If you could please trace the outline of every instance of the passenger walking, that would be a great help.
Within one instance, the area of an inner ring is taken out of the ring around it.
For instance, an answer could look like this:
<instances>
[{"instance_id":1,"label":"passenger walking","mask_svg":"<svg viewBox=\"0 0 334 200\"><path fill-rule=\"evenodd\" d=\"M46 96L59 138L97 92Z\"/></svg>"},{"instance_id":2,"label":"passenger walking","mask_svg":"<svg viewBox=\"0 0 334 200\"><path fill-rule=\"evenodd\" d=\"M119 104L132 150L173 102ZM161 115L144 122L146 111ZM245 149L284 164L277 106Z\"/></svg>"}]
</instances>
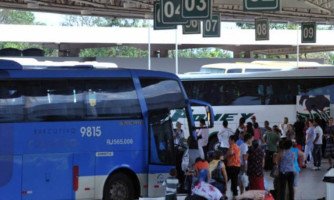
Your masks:
<instances>
[{"instance_id":1,"label":"passenger walking","mask_svg":"<svg viewBox=\"0 0 334 200\"><path fill-rule=\"evenodd\" d=\"M235 132L236 138L237 139L239 138L239 134L243 132L246 132L247 128L246 130L245 121L246 121L244 117L241 117L239 120L239 124Z\"/></svg>"},{"instance_id":2,"label":"passenger walking","mask_svg":"<svg viewBox=\"0 0 334 200\"><path fill-rule=\"evenodd\" d=\"M229 137L232 135L234 135L233 131L229 128L228 127L228 122L229 121L225 120L223 122L223 127L219 132L217 135L220 145L219 150L221 150L222 151L224 156L226 156L226 154L229 148Z\"/></svg>"},{"instance_id":3,"label":"passenger walking","mask_svg":"<svg viewBox=\"0 0 334 200\"><path fill-rule=\"evenodd\" d=\"M296 134L296 137L295 138L298 145L303 146L305 145L305 135L303 131L304 129L305 123L303 119L299 116L298 116L296 121L293 126Z\"/></svg>"},{"instance_id":4,"label":"passenger walking","mask_svg":"<svg viewBox=\"0 0 334 200\"><path fill-rule=\"evenodd\" d=\"M279 129L281 130L281 137L284 138L286 137L286 134L288 130L288 117L284 117L284 122L283 123L279 125Z\"/></svg>"},{"instance_id":5,"label":"passenger walking","mask_svg":"<svg viewBox=\"0 0 334 200\"><path fill-rule=\"evenodd\" d=\"M254 133L253 124L251 122L247 122L246 129L246 133L251 134L253 137Z\"/></svg>"},{"instance_id":6,"label":"passenger walking","mask_svg":"<svg viewBox=\"0 0 334 200\"><path fill-rule=\"evenodd\" d=\"M293 126L290 124L288 124L287 127L286 136L287 140L291 140L291 141L295 139L295 132Z\"/></svg>"},{"instance_id":7,"label":"passenger walking","mask_svg":"<svg viewBox=\"0 0 334 200\"><path fill-rule=\"evenodd\" d=\"M181 122L177 121L176 123L176 127L173 132L174 144L174 145L179 146L183 145L183 144L185 140L184 131L182 130L182 126L183 124Z\"/></svg>"},{"instance_id":8,"label":"passenger walking","mask_svg":"<svg viewBox=\"0 0 334 200\"><path fill-rule=\"evenodd\" d=\"M313 143L315 138L313 122L314 122L313 119L309 119L308 121L307 119L307 125L308 127L306 131L305 152L304 150L305 156L305 164L308 165L308 163L314 163L313 162L313 157L312 153L313 151L314 145ZM309 162L308 161L309 159Z\"/></svg>"},{"instance_id":9,"label":"passenger walking","mask_svg":"<svg viewBox=\"0 0 334 200\"><path fill-rule=\"evenodd\" d=\"M226 196L226 190L228 179L225 165L223 161L224 161L224 157L223 152L219 151L217 151L214 153L214 157L213 159L209 164L209 169L211 177L210 182L212 185L219 189L224 196Z\"/></svg>"},{"instance_id":10,"label":"passenger walking","mask_svg":"<svg viewBox=\"0 0 334 200\"><path fill-rule=\"evenodd\" d=\"M164 185L166 186L165 191L165 200L177 200L177 190L179 182L177 178L177 170L174 168L173 167L170 171L170 177L167 178L163 184Z\"/></svg>"},{"instance_id":11,"label":"passenger walking","mask_svg":"<svg viewBox=\"0 0 334 200\"><path fill-rule=\"evenodd\" d=\"M205 160L199 157L196 160L194 165L195 175L199 181L200 179L206 182L210 179L209 170L209 163Z\"/></svg>"},{"instance_id":12,"label":"passenger walking","mask_svg":"<svg viewBox=\"0 0 334 200\"><path fill-rule=\"evenodd\" d=\"M328 170L334 167L332 162L332 158L334 158L334 126L333 119L331 116L328 121L328 125L326 129L326 148L325 153L326 151L326 157L328 158L329 166Z\"/></svg>"},{"instance_id":13,"label":"passenger walking","mask_svg":"<svg viewBox=\"0 0 334 200\"><path fill-rule=\"evenodd\" d=\"M267 131L266 133L265 140L267 144L266 156L265 161L265 170L272 170L273 166L273 156L277 151L277 146L280 139L278 127L275 124L273 127L273 131Z\"/></svg>"},{"instance_id":14,"label":"passenger walking","mask_svg":"<svg viewBox=\"0 0 334 200\"><path fill-rule=\"evenodd\" d=\"M296 140L292 140L293 146L291 149L292 153L293 151L294 157L294 182L293 184L295 192L296 192L296 189L298 186L299 177L301 169L300 170L299 164L298 162L299 158L303 158L304 157L304 153L300 150L297 147L297 145Z\"/></svg>"},{"instance_id":15,"label":"passenger walking","mask_svg":"<svg viewBox=\"0 0 334 200\"><path fill-rule=\"evenodd\" d=\"M238 188L237 190L238 184L238 175L240 171L240 150L238 146L236 144L236 138L233 134L231 137L230 135L229 141L230 147L227 153L227 173L228 177L231 181L231 189L234 199L238 194Z\"/></svg>"},{"instance_id":16,"label":"passenger walking","mask_svg":"<svg viewBox=\"0 0 334 200\"><path fill-rule=\"evenodd\" d=\"M295 173L294 165L294 161L295 157L293 152L291 150L292 146L292 142L290 140L286 140L283 144L283 149L278 155L279 176L280 200L294 200L294 171ZM286 185L288 185L288 199L285 198L286 192Z\"/></svg>"},{"instance_id":17,"label":"passenger walking","mask_svg":"<svg viewBox=\"0 0 334 200\"><path fill-rule=\"evenodd\" d=\"M205 120L204 119L200 119L200 125L201 129L199 129L198 133L197 131L198 146L200 151L202 155L201 154L202 159L206 159L207 155L207 148L209 136L209 130L206 126Z\"/></svg>"},{"instance_id":18,"label":"passenger walking","mask_svg":"<svg viewBox=\"0 0 334 200\"><path fill-rule=\"evenodd\" d=\"M260 128L259 127L258 123L254 123L254 132L253 139L259 142L258 143L260 146L263 142L262 132Z\"/></svg>"},{"instance_id":19,"label":"passenger walking","mask_svg":"<svg viewBox=\"0 0 334 200\"><path fill-rule=\"evenodd\" d=\"M255 123L257 123L256 118L256 116L254 114L251 118L252 124L254 128Z\"/></svg>"},{"instance_id":20,"label":"passenger walking","mask_svg":"<svg viewBox=\"0 0 334 200\"><path fill-rule=\"evenodd\" d=\"M249 189L252 190L263 190L265 189L264 184L264 175L263 171L264 163L264 153L262 149L257 140L252 141L252 145L249 149L248 154L248 161L247 174L249 178Z\"/></svg>"},{"instance_id":21,"label":"passenger walking","mask_svg":"<svg viewBox=\"0 0 334 200\"><path fill-rule=\"evenodd\" d=\"M247 170L248 154L248 150L252 143L252 135L248 133L244 136L244 142L239 146L240 150L240 172L238 176L239 187L240 189L240 194L242 194L247 186L248 186L248 178L246 174Z\"/></svg>"},{"instance_id":22,"label":"passenger walking","mask_svg":"<svg viewBox=\"0 0 334 200\"><path fill-rule=\"evenodd\" d=\"M176 123L176 127L173 131L174 145L175 158L177 174L177 177L180 183L180 185L179 189L182 191L184 188L184 179L185 175L183 170L182 169L182 161L184 153L186 149L186 145L184 144L186 140L185 141L184 131L182 130L182 126L183 124L181 122L177 121Z\"/></svg>"},{"instance_id":23,"label":"passenger walking","mask_svg":"<svg viewBox=\"0 0 334 200\"><path fill-rule=\"evenodd\" d=\"M321 127L320 128L320 124L321 122L319 118L315 120L313 124L315 128L314 129L315 138L313 142L314 146L313 150L314 168L314 170L320 170L321 165L322 151L323 135L323 131Z\"/></svg>"}]
</instances>

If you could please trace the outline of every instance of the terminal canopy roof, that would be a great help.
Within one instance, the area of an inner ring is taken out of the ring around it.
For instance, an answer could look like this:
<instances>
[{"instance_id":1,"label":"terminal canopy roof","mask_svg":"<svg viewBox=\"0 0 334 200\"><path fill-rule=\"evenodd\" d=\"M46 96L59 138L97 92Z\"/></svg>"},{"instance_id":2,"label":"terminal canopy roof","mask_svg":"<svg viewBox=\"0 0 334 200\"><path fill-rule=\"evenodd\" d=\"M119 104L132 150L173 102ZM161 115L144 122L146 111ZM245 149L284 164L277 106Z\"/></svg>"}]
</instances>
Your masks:
<instances>
[{"instance_id":1,"label":"terminal canopy roof","mask_svg":"<svg viewBox=\"0 0 334 200\"><path fill-rule=\"evenodd\" d=\"M52 12L56 13L86 15L105 16L121 18L152 18L153 6L154 0L0 0L0 7L3 8L19 9L35 11ZM325 23L334 24L334 0L280 0L280 7L279 11L253 12L245 12L243 6L243 0L211 0L214 2L213 6L213 10L221 13L222 21L253 21L254 18L261 17L269 18L271 21L288 22L315 21L319 23Z\"/></svg>"}]
</instances>

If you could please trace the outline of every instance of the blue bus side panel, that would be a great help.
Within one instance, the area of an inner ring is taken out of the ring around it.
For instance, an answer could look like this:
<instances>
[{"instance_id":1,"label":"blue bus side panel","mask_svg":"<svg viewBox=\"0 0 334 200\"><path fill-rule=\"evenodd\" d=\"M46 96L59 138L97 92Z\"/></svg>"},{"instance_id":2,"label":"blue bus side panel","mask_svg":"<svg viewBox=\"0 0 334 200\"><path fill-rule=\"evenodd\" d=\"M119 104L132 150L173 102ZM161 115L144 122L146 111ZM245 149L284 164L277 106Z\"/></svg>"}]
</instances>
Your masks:
<instances>
[{"instance_id":1,"label":"blue bus side panel","mask_svg":"<svg viewBox=\"0 0 334 200\"><path fill-rule=\"evenodd\" d=\"M73 199L74 197L73 187L72 180L72 170L73 154L38 154L36 155L24 155L23 158L22 190L26 191L26 195L22 196L22 200L51 199Z\"/></svg>"},{"instance_id":2,"label":"blue bus side panel","mask_svg":"<svg viewBox=\"0 0 334 200\"><path fill-rule=\"evenodd\" d=\"M22 157L20 156L13 156L11 160L13 164L9 164L13 167L10 169L11 173L10 180L6 181L6 183L0 186L0 200L20 200L21 198L21 182L22 162ZM1 165L0 170L0 179L4 179L2 178L8 176L5 171L1 171L4 169Z\"/></svg>"},{"instance_id":3,"label":"blue bus side panel","mask_svg":"<svg viewBox=\"0 0 334 200\"><path fill-rule=\"evenodd\" d=\"M13 166L14 164L13 159L14 146L13 131L12 126L9 125L5 126L0 126L0 173L1 171L0 180L0 187L4 186L5 185L11 180L13 173Z\"/></svg>"},{"instance_id":4,"label":"blue bus side panel","mask_svg":"<svg viewBox=\"0 0 334 200\"><path fill-rule=\"evenodd\" d=\"M107 175L118 168L122 167L129 168L136 173L147 173L148 169L147 170L148 157L147 153L148 145L148 137L147 132L144 125L138 124L139 125L123 126L117 127L119 134L113 134L111 129L107 137L108 139L107 144L108 148L104 148L103 150L112 153L104 157L102 152L102 156L99 155L99 152L96 152L96 168L95 175ZM118 140L123 141L123 143L119 143ZM126 141L121 139L123 138L127 139Z\"/></svg>"}]
</instances>

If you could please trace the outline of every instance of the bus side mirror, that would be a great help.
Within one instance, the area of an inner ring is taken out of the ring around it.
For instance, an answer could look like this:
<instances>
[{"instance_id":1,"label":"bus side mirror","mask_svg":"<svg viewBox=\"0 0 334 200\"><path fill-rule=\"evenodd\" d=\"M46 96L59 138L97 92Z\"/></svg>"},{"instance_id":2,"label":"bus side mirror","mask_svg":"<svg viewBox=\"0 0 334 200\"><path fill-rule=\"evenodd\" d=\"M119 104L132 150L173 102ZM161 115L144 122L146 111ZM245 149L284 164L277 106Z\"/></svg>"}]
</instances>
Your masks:
<instances>
[{"instance_id":1,"label":"bus side mirror","mask_svg":"<svg viewBox=\"0 0 334 200\"><path fill-rule=\"evenodd\" d=\"M214 115L213 110L210 104L207 103L202 101L196 100L191 99L189 102L191 107L192 120L193 128L197 129L206 128L210 128L214 127ZM205 126L200 126L200 120L201 120L204 119L205 121Z\"/></svg>"}]
</instances>

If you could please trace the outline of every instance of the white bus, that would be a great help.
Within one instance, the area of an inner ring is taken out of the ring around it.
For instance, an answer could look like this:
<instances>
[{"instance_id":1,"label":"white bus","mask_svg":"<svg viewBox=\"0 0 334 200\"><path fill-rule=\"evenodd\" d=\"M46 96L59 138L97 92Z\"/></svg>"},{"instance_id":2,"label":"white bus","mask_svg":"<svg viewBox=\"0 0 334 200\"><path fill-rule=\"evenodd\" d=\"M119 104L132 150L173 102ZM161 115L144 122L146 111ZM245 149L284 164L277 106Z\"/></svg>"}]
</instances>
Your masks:
<instances>
[{"instance_id":1,"label":"white bus","mask_svg":"<svg viewBox=\"0 0 334 200\"><path fill-rule=\"evenodd\" d=\"M253 61L251 62L243 62L225 63L221 63L209 64L201 66L200 73L223 73L227 74L232 73L249 73L258 72L273 71L288 70L299 67L314 67L329 66L327 65L321 64L317 62L302 61L297 63L296 61Z\"/></svg>"},{"instance_id":2,"label":"white bus","mask_svg":"<svg viewBox=\"0 0 334 200\"><path fill-rule=\"evenodd\" d=\"M334 67L308 67L282 71L275 71L252 73L224 74L220 73L202 74L189 74L179 75L189 98L197 99L209 102L213 106L215 117L215 126L210 132L210 139L213 143L217 132L222 126L223 120L228 120L229 126L232 130L236 130L240 118L244 117L248 123L254 114L260 127L263 127L264 121L269 120L270 126L277 125L283 122L284 117L288 117L289 123L293 124L296 120L297 113L298 109L300 117L307 118L311 114L314 119L318 115L324 118L334 115Z\"/></svg>"}]
</instances>

